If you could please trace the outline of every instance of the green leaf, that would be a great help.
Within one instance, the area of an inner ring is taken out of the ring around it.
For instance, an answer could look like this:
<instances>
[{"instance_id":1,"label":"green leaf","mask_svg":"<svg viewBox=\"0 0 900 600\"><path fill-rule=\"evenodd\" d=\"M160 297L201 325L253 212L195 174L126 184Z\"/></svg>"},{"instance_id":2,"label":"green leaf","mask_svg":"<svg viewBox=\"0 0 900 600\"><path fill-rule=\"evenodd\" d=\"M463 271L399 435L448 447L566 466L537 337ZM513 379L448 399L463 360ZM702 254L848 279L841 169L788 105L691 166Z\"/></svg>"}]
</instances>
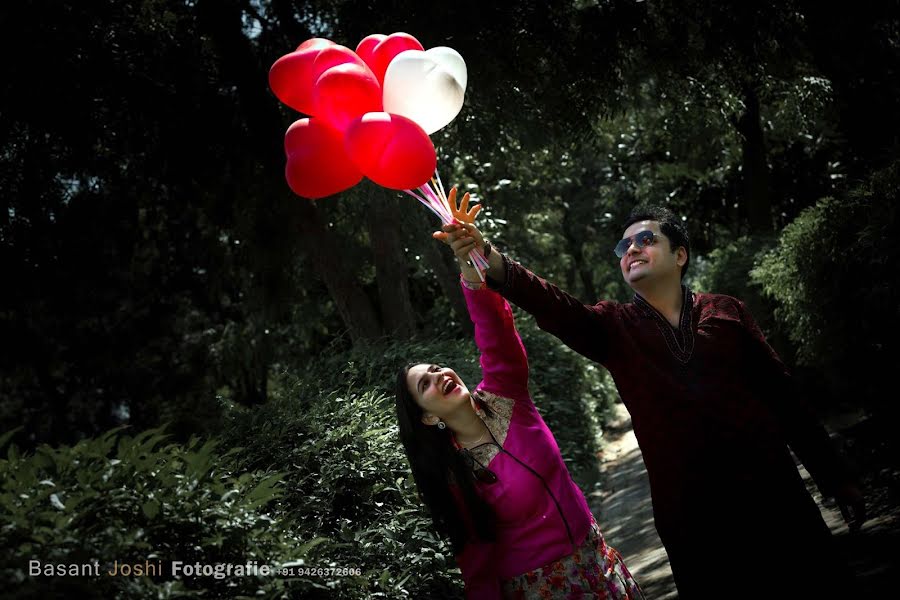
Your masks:
<instances>
[{"instance_id":1,"label":"green leaf","mask_svg":"<svg viewBox=\"0 0 900 600\"><path fill-rule=\"evenodd\" d=\"M317 537L310 541L303 544L297 551L297 556L301 558L306 556L311 549L316 546L322 543L327 541L331 541L331 539L326 537Z\"/></svg>"},{"instance_id":2,"label":"green leaf","mask_svg":"<svg viewBox=\"0 0 900 600\"><path fill-rule=\"evenodd\" d=\"M160 507L159 503L154 500L149 500L142 505L142 509L147 518L151 519L155 519L159 512Z\"/></svg>"},{"instance_id":3,"label":"green leaf","mask_svg":"<svg viewBox=\"0 0 900 600\"><path fill-rule=\"evenodd\" d=\"M268 502L276 497L280 491L274 488L281 480L284 474L282 473L275 473L266 477L261 481L257 485L246 497L249 503L246 508L249 510L254 509Z\"/></svg>"},{"instance_id":4,"label":"green leaf","mask_svg":"<svg viewBox=\"0 0 900 600\"><path fill-rule=\"evenodd\" d=\"M386 432L391 431L391 428L377 428L379 429L374 429L367 431L360 436L362 438L366 438Z\"/></svg>"},{"instance_id":5,"label":"green leaf","mask_svg":"<svg viewBox=\"0 0 900 600\"><path fill-rule=\"evenodd\" d=\"M19 431L23 429L23 425L15 428L0 435L0 451L12 437L14 435Z\"/></svg>"}]
</instances>

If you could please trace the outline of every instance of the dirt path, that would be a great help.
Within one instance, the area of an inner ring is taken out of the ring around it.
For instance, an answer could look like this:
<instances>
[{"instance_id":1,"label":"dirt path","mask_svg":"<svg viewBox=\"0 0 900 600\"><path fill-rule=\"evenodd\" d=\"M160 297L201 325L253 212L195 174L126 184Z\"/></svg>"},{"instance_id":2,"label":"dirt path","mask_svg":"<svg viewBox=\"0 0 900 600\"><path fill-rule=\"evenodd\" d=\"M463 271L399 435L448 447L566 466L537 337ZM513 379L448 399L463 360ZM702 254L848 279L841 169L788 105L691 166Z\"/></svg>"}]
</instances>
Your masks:
<instances>
[{"instance_id":1,"label":"dirt path","mask_svg":"<svg viewBox=\"0 0 900 600\"><path fill-rule=\"evenodd\" d=\"M648 479L642 456L632 429L630 415L620 402L616 407L616 414L605 430L606 444L600 457L601 485L588 499L608 543L620 551L627 565L644 590L648 600L672 600L678 597L665 551L654 527ZM801 466L800 471L817 502L828 525L837 538L841 557L836 557L835 568L847 568L856 572L861 596L883 594L900 570L900 560L896 551L900 544L899 512L894 499L878 501L880 486L869 480L864 488L870 508L870 518L860 534L852 536L833 502L824 503L806 470ZM835 422L832 427L852 436L852 429Z\"/></svg>"},{"instance_id":2,"label":"dirt path","mask_svg":"<svg viewBox=\"0 0 900 600\"><path fill-rule=\"evenodd\" d=\"M667 556L654 526L650 496L649 483L641 453L631 427L631 419L623 404L616 405L616 418L604 429L607 442L601 455L601 488L588 499L607 542L619 551L649 600L667 600L678 598Z\"/></svg>"}]
</instances>

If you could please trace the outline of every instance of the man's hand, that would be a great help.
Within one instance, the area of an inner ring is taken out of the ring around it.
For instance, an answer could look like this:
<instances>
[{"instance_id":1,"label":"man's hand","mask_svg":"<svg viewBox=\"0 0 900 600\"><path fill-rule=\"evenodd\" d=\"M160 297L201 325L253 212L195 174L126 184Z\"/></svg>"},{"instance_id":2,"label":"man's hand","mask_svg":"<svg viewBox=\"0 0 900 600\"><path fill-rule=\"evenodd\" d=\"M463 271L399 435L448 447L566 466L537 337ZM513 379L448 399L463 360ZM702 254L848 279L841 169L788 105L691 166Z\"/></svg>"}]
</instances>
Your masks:
<instances>
[{"instance_id":1,"label":"man's hand","mask_svg":"<svg viewBox=\"0 0 900 600\"><path fill-rule=\"evenodd\" d=\"M844 484L837 489L835 493L835 499L840 509L841 513L851 532L856 532L860 530L867 517L864 498L859 488L853 484Z\"/></svg>"}]
</instances>

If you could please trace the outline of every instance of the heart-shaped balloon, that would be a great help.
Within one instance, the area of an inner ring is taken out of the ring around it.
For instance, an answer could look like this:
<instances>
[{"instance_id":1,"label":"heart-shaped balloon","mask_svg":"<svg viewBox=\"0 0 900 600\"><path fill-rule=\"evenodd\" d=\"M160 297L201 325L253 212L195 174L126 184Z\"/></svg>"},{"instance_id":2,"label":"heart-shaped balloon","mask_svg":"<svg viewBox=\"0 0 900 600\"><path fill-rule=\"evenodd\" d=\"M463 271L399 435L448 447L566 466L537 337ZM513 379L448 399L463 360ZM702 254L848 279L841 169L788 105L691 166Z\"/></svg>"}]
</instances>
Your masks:
<instances>
[{"instance_id":1,"label":"heart-shaped balloon","mask_svg":"<svg viewBox=\"0 0 900 600\"><path fill-rule=\"evenodd\" d=\"M346 154L342 133L330 127L318 119L303 118L293 123L286 132L284 143L287 160L285 174L289 186L294 193L305 198L314 199L332 195L356 185L362 178L362 174Z\"/></svg>"},{"instance_id":2,"label":"heart-shaped balloon","mask_svg":"<svg viewBox=\"0 0 900 600\"><path fill-rule=\"evenodd\" d=\"M341 131L345 130L351 121L368 112L376 112L382 109L381 89L371 71L363 64L345 63L328 68L316 81L313 91L313 114L325 121L331 126Z\"/></svg>"},{"instance_id":3,"label":"heart-shaped balloon","mask_svg":"<svg viewBox=\"0 0 900 600\"><path fill-rule=\"evenodd\" d=\"M417 123L429 134L436 132L451 122L462 109L467 81L467 71L465 62L458 52L449 47L436 47L427 51L407 50L397 55L387 68L383 85L383 106L385 111L407 117Z\"/></svg>"},{"instance_id":4,"label":"heart-shaped balloon","mask_svg":"<svg viewBox=\"0 0 900 600\"><path fill-rule=\"evenodd\" d=\"M277 97L288 106L311 116L320 116L321 107L317 107L314 100L315 90L318 80L330 69L337 66L348 64L357 66L360 70L368 73L367 79L371 80L375 87L379 86L366 63L354 52L348 48L320 38L313 38L300 45L297 50L280 58L270 69L269 78L270 86ZM353 116L356 117L369 111L381 109L380 101L377 105L368 104Z\"/></svg>"},{"instance_id":5,"label":"heart-shaped balloon","mask_svg":"<svg viewBox=\"0 0 900 600\"><path fill-rule=\"evenodd\" d=\"M310 38L302 43L297 47L296 51L300 51L308 49L322 49L329 46L336 45L336 43L332 41L325 38Z\"/></svg>"},{"instance_id":6,"label":"heart-shaped balloon","mask_svg":"<svg viewBox=\"0 0 900 600\"><path fill-rule=\"evenodd\" d=\"M345 134L345 146L347 153L358 169L377 184L393 189L415 189L429 181L436 168L436 154L430 138L417 124L403 116L381 112L371 112L356 119L348 128Z\"/></svg>"},{"instance_id":7,"label":"heart-shaped balloon","mask_svg":"<svg viewBox=\"0 0 900 600\"><path fill-rule=\"evenodd\" d=\"M389 36L382 34L371 34L360 41L356 49L356 54L370 66L374 63L373 53L376 46Z\"/></svg>"},{"instance_id":8,"label":"heart-shaped balloon","mask_svg":"<svg viewBox=\"0 0 900 600\"><path fill-rule=\"evenodd\" d=\"M307 114L312 114L312 88L318 75L313 76L313 65L323 49L337 45L329 40L321 38L313 38L304 42L294 51L279 58L272 66L269 73L269 84L273 92L280 101L298 111Z\"/></svg>"},{"instance_id":9,"label":"heart-shaped balloon","mask_svg":"<svg viewBox=\"0 0 900 600\"><path fill-rule=\"evenodd\" d=\"M374 34L366 37L357 46L356 53L371 69L380 84L384 82L385 73L389 65L396 56L405 50L416 50L423 51L425 47L414 37L404 32L399 32L386 36L379 34Z\"/></svg>"}]
</instances>

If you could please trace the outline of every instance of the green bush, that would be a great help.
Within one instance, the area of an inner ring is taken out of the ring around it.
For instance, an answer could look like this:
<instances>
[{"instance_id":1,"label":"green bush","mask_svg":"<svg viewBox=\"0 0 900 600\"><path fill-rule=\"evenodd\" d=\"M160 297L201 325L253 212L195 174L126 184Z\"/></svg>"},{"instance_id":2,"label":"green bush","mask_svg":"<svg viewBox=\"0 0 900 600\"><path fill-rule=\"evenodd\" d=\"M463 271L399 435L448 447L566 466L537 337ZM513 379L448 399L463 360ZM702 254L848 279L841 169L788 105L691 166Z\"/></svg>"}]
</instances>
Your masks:
<instances>
[{"instance_id":1,"label":"green bush","mask_svg":"<svg viewBox=\"0 0 900 600\"><path fill-rule=\"evenodd\" d=\"M522 311L516 310L517 323L529 358L531 395L539 411L556 439L570 472L585 494L589 494L597 481L597 454L600 449L602 432L618 394L611 377L606 370L570 349L554 337L538 328L533 318Z\"/></svg>"},{"instance_id":2,"label":"green bush","mask_svg":"<svg viewBox=\"0 0 900 600\"><path fill-rule=\"evenodd\" d=\"M752 278L750 273L762 260L765 254L779 242L774 235L742 236L697 259L688 276L688 284L691 289L701 292L729 295L739 299L745 303L749 311L765 334L769 343L773 345L786 362L792 363L794 351L780 323L774 316L777 304L773 299L766 296L760 283Z\"/></svg>"},{"instance_id":3,"label":"green bush","mask_svg":"<svg viewBox=\"0 0 900 600\"><path fill-rule=\"evenodd\" d=\"M0 462L3 485L0 495L2 563L0 571L7 598L86 597L180 597L204 591L206 597L254 596L258 590L272 587L269 579L250 577L226 580L203 577L174 580L170 577L124 577L103 575L114 562L125 563L164 562L163 574L169 573L168 561L245 564L252 560L269 563L286 555L285 536L280 526L268 513L271 503L279 494L280 473L260 471L238 475L226 465L239 448L220 454L215 440L201 444L196 437L186 445L160 445L166 437L159 428L131 436L114 429L100 437L84 440L73 447L38 447L33 454L22 456L14 445ZM29 576L28 566L32 558L44 564L100 563L100 577Z\"/></svg>"},{"instance_id":4,"label":"green bush","mask_svg":"<svg viewBox=\"0 0 900 600\"><path fill-rule=\"evenodd\" d=\"M42 447L24 457L12 446L0 466L4 481L0 503L4 520L2 578L17 598L61 596L110 597L170 597L194 595L209 597L403 598L462 597L462 581L448 545L435 535L429 514L419 500L398 435L392 390L398 368L413 359L451 365L465 381L475 384L480 376L477 351L472 339L450 338L382 343L318 357L300 374L273 376L269 403L251 408L225 403L223 432L205 443L167 444L160 428L131 436L118 429L70 447ZM596 471L596 451L604 412L615 397L614 387L603 371L536 328L532 319L523 313L516 315L530 358L532 395L557 439L572 472L587 493ZM31 558L47 563L121 562L172 561L207 564L227 563L359 568L360 576L172 578L167 565L162 577L29 577L27 570Z\"/></svg>"},{"instance_id":5,"label":"green bush","mask_svg":"<svg viewBox=\"0 0 900 600\"><path fill-rule=\"evenodd\" d=\"M284 493L275 505L277 518L291 524L291 535L299 541L323 539L315 548L319 564L358 567L364 572L361 578L320 578L314 582L329 597L365 598L374 597L416 598L461 596L462 588L455 562L446 545L435 537L428 512L420 505L398 435L392 397L371 389L363 393L325 393L319 397L299 400L285 397L271 400L267 405L251 410L234 408L224 438L245 446L236 459L240 468L247 471L273 468L284 472ZM291 591L311 593L292 582Z\"/></svg>"},{"instance_id":6,"label":"green bush","mask_svg":"<svg viewBox=\"0 0 900 600\"><path fill-rule=\"evenodd\" d=\"M900 161L890 167L871 176L869 180L842 198L825 198L806 210L785 229L779 243L752 272L752 276L768 296L777 301L776 317L783 323L798 351L798 361L821 372L839 393L851 393L871 407L885 407L888 378L896 351L900 318L900 292L895 284L900 251L893 238L898 222L898 189L900 185Z\"/></svg>"}]
</instances>

